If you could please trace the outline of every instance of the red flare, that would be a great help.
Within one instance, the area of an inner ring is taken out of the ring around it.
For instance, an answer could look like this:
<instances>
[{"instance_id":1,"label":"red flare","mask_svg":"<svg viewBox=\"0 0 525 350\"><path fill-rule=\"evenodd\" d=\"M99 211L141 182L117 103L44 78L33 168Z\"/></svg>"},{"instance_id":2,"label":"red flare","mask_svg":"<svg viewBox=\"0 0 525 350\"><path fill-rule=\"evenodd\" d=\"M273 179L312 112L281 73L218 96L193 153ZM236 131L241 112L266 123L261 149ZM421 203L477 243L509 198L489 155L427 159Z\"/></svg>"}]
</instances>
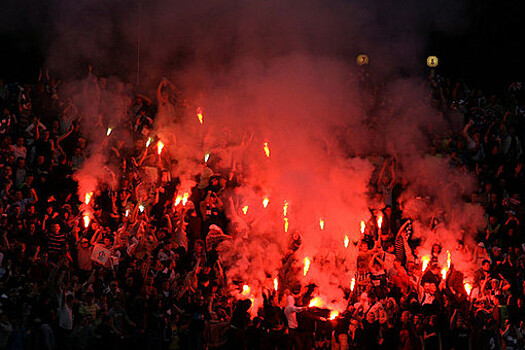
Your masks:
<instances>
[{"instance_id":1,"label":"red flare","mask_svg":"<svg viewBox=\"0 0 525 350\"><path fill-rule=\"evenodd\" d=\"M159 140L157 143L157 151L158 155L161 155L162 151L164 147L164 143L163 142Z\"/></svg>"},{"instance_id":2,"label":"red flare","mask_svg":"<svg viewBox=\"0 0 525 350\"><path fill-rule=\"evenodd\" d=\"M269 158L270 156L270 150L268 142L265 142L264 145L264 151L267 157Z\"/></svg>"},{"instance_id":3,"label":"red flare","mask_svg":"<svg viewBox=\"0 0 525 350\"><path fill-rule=\"evenodd\" d=\"M309 270L310 266L310 259L307 257L305 257L304 260L304 264L303 275L306 276Z\"/></svg>"}]
</instances>

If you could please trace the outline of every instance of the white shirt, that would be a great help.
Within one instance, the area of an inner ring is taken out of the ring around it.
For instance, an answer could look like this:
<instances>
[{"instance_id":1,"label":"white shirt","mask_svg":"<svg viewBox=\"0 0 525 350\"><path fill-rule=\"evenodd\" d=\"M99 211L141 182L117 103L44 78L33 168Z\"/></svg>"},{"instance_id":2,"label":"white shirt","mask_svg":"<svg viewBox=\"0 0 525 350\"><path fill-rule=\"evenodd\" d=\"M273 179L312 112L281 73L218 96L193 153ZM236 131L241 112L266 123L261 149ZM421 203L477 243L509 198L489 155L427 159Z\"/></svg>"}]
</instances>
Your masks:
<instances>
[{"instance_id":1,"label":"white shirt","mask_svg":"<svg viewBox=\"0 0 525 350\"><path fill-rule=\"evenodd\" d=\"M303 307L296 307L294 304L294 300L293 296L288 296L287 301L287 305L284 310L284 313L287 319L289 329L296 329L298 326L297 318L296 317L296 313L299 312L303 311Z\"/></svg>"}]
</instances>

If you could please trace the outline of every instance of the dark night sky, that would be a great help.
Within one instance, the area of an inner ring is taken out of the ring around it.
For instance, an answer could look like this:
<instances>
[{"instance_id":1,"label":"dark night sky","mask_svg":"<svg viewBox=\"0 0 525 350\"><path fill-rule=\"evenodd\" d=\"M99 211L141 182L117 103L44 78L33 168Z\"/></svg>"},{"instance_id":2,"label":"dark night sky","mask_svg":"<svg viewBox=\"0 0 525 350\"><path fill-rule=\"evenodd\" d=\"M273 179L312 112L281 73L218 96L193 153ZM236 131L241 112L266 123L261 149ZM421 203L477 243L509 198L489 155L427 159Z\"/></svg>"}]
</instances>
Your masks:
<instances>
[{"instance_id":1,"label":"dark night sky","mask_svg":"<svg viewBox=\"0 0 525 350\"><path fill-rule=\"evenodd\" d=\"M485 0L471 1L466 6L466 26L452 33L435 31L428 33L426 49L426 53L438 56L440 60L439 70L445 75L463 79L483 88L504 88L510 81L523 81L523 58L517 54L525 41L525 31L520 21L519 1L505 1ZM37 2L30 0L3 0L0 5L0 68L0 77L8 80L31 82L37 77L38 69L45 61L49 44L53 40L51 26L52 14L46 1ZM6 17L18 19L6 26ZM425 57L421 57L421 62L424 68Z\"/></svg>"}]
</instances>

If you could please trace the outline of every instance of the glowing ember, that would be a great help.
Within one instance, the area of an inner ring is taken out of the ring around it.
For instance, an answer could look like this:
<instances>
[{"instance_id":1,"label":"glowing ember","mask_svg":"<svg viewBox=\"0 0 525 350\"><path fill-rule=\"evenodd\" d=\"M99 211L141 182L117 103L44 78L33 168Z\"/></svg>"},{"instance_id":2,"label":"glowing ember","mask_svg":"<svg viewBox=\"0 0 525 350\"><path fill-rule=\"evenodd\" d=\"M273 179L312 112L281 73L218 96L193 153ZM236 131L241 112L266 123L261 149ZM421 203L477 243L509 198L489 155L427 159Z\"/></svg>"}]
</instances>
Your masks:
<instances>
[{"instance_id":1,"label":"glowing ember","mask_svg":"<svg viewBox=\"0 0 525 350\"><path fill-rule=\"evenodd\" d=\"M244 284L242 287L242 295L246 296L247 295L250 293L250 287L248 285Z\"/></svg>"},{"instance_id":2,"label":"glowing ember","mask_svg":"<svg viewBox=\"0 0 525 350\"><path fill-rule=\"evenodd\" d=\"M159 140L157 143L157 151L158 155L161 155L162 151L164 147L164 143L163 142Z\"/></svg>"},{"instance_id":3,"label":"glowing ember","mask_svg":"<svg viewBox=\"0 0 525 350\"><path fill-rule=\"evenodd\" d=\"M324 230L324 227L325 223L323 219L320 219L319 224L321 230Z\"/></svg>"},{"instance_id":4,"label":"glowing ember","mask_svg":"<svg viewBox=\"0 0 525 350\"><path fill-rule=\"evenodd\" d=\"M379 230L381 229L383 220L383 216L381 215L380 214L377 220L377 223Z\"/></svg>"},{"instance_id":5,"label":"glowing ember","mask_svg":"<svg viewBox=\"0 0 525 350\"><path fill-rule=\"evenodd\" d=\"M285 199L283 207L283 216L286 217L287 217L288 205L288 203Z\"/></svg>"},{"instance_id":6,"label":"glowing ember","mask_svg":"<svg viewBox=\"0 0 525 350\"><path fill-rule=\"evenodd\" d=\"M112 132L113 128L109 127L108 127L107 131L106 136L109 136Z\"/></svg>"},{"instance_id":7,"label":"glowing ember","mask_svg":"<svg viewBox=\"0 0 525 350\"><path fill-rule=\"evenodd\" d=\"M264 198L262 203L264 208L268 208L267 207L269 203L269 199L270 198L266 197Z\"/></svg>"},{"instance_id":8,"label":"glowing ember","mask_svg":"<svg viewBox=\"0 0 525 350\"><path fill-rule=\"evenodd\" d=\"M448 269L446 267L442 267L444 268L441 271L442 279L445 280L447 276Z\"/></svg>"},{"instance_id":9,"label":"glowing ember","mask_svg":"<svg viewBox=\"0 0 525 350\"><path fill-rule=\"evenodd\" d=\"M344 242L345 249L346 248L348 248L349 243L349 239L348 235L345 235Z\"/></svg>"},{"instance_id":10,"label":"glowing ember","mask_svg":"<svg viewBox=\"0 0 525 350\"><path fill-rule=\"evenodd\" d=\"M466 291L468 296L470 296L471 295L472 287L469 283L465 282L464 285L465 291Z\"/></svg>"},{"instance_id":11,"label":"glowing ember","mask_svg":"<svg viewBox=\"0 0 525 350\"><path fill-rule=\"evenodd\" d=\"M209 159L210 155L209 153L206 153L204 159L205 162L207 163Z\"/></svg>"},{"instance_id":12,"label":"glowing ember","mask_svg":"<svg viewBox=\"0 0 525 350\"><path fill-rule=\"evenodd\" d=\"M450 269L451 261L451 256L449 251L447 249L447 265L448 269Z\"/></svg>"},{"instance_id":13,"label":"glowing ember","mask_svg":"<svg viewBox=\"0 0 525 350\"><path fill-rule=\"evenodd\" d=\"M316 297L312 299L311 300L308 306L311 307L321 306L320 305L320 301L319 297Z\"/></svg>"},{"instance_id":14,"label":"glowing ember","mask_svg":"<svg viewBox=\"0 0 525 350\"><path fill-rule=\"evenodd\" d=\"M424 273L427 268L430 261L430 256L426 255L421 258L422 262L422 273L423 271Z\"/></svg>"},{"instance_id":15,"label":"glowing ember","mask_svg":"<svg viewBox=\"0 0 525 350\"><path fill-rule=\"evenodd\" d=\"M267 157L270 157L270 151L268 142L265 142L264 145L264 151Z\"/></svg>"},{"instance_id":16,"label":"glowing ember","mask_svg":"<svg viewBox=\"0 0 525 350\"><path fill-rule=\"evenodd\" d=\"M183 206L185 206L187 202L189 197L189 192L188 194L187 192L183 194L182 201Z\"/></svg>"},{"instance_id":17,"label":"glowing ember","mask_svg":"<svg viewBox=\"0 0 525 350\"><path fill-rule=\"evenodd\" d=\"M151 144L153 142L153 138L151 137L149 137L146 143L146 148L148 148Z\"/></svg>"},{"instance_id":18,"label":"glowing ember","mask_svg":"<svg viewBox=\"0 0 525 350\"><path fill-rule=\"evenodd\" d=\"M355 278L352 278L350 286L350 291L351 289L352 293L355 287Z\"/></svg>"},{"instance_id":19,"label":"glowing ember","mask_svg":"<svg viewBox=\"0 0 525 350\"><path fill-rule=\"evenodd\" d=\"M275 292L276 291L278 291L278 278L274 278L273 283Z\"/></svg>"},{"instance_id":20,"label":"glowing ember","mask_svg":"<svg viewBox=\"0 0 525 350\"><path fill-rule=\"evenodd\" d=\"M284 218L284 230L286 234L288 232L289 224L288 218Z\"/></svg>"},{"instance_id":21,"label":"glowing ember","mask_svg":"<svg viewBox=\"0 0 525 350\"><path fill-rule=\"evenodd\" d=\"M145 205L141 204L139 206L139 210L140 212L144 212L145 207L143 206Z\"/></svg>"},{"instance_id":22,"label":"glowing ember","mask_svg":"<svg viewBox=\"0 0 525 350\"><path fill-rule=\"evenodd\" d=\"M362 234L364 234L366 226L365 221L361 221L360 226L361 228L360 229Z\"/></svg>"},{"instance_id":23,"label":"glowing ember","mask_svg":"<svg viewBox=\"0 0 525 350\"><path fill-rule=\"evenodd\" d=\"M197 109L197 116L200 123L201 124L203 124L203 118L202 109L203 108L199 107Z\"/></svg>"},{"instance_id":24,"label":"glowing ember","mask_svg":"<svg viewBox=\"0 0 525 350\"><path fill-rule=\"evenodd\" d=\"M90 202L93 194L93 192L89 192L85 194L85 199L84 201L85 205L89 205Z\"/></svg>"},{"instance_id":25,"label":"glowing ember","mask_svg":"<svg viewBox=\"0 0 525 350\"><path fill-rule=\"evenodd\" d=\"M310 259L307 257L305 257L304 260L304 264L303 275L306 276L309 270L310 266Z\"/></svg>"},{"instance_id":26,"label":"glowing ember","mask_svg":"<svg viewBox=\"0 0 525 350\"><path fill-rule=\"evenodd\" d=\"M174 205L177 206L181 203L182 199L182 196L178 195L175 200L175 201Z\"/></svg>"},{"instance_id":27,"label":"glowing ember","mask_svg":"<svg viewBox=\"0 0 525 350\"><path fill-rule=\"evenodd\" d=\"M333 320L338 317L339 313L338 311L334 310L333 309L330 313L329 319L332 320Z\"/></svg>"},{"instance_id":28,"label":"glowing ember","mask_svg":"<svg viewBox=\"0 0 525 350\"><path fill-rule=\"evenodd\" d=\"M87 214L83 216L84 227L86 228L88 227L90 223L90 219L89 214L88 216Z\"/></svg>"},{"instance_id":29,"label":"glowing ember","mask_svg":"<svg viewBox=\"0 0 525 350\"><path fill-rule=\"evenodd\" d=\"M249 207L247 205L243 207L242 206L242 211L244 214L245 215L246 215Z\"/></svg>"}]
</instances>

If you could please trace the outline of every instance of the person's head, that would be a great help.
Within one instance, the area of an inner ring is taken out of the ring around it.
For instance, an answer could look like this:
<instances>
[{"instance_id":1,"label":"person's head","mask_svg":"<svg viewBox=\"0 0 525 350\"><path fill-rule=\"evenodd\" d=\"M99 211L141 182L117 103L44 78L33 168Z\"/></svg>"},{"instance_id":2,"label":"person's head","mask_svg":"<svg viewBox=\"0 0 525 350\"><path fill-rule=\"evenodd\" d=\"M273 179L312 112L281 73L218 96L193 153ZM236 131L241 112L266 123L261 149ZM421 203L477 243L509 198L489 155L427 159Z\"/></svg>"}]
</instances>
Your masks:
<instances>
[{"instance_id":1,"label":"person's head","mask_svg":"<svg viewBox=\"0 0 525 350\"><path fill-rule=\"evenodd\" d=\"M492 278L490 282L492 290L497 290L499 287L499 283L500 283L498 279L496 278Z\"/></svg>"},{"instance_id":2,"label":"person's head","mask_svg":"<svg viewBox=\"0 0 525 350\"><path fill-rule=\"evenodd\" d=\"M28 173L25 178L25 182L28 186L32 186L34 179L34 178L33 174L29 173Z\"/></svg>"},{"instance_id":3,"label":"person's head","mask_svg":"<svg viewBox=\"0 0 525 350\"><path fill-rule=\"evenodd\" d=\"M36 159L36 161L37 165L41 165L44 164L45 160L45 157L42 155L38 155Z\"/></svg>"},{"instance_id":4,"label":"person's head","mask_svg":"<svg viewBox=\"0 0 525 350\"><path fill-rule=\"evenodd\" d=\"M497 259L501 254L501 248L496 246L494 248L493 246L492 252L493 250L493 254Z\"/></svg>"},{"instance_id":5,"label":"person's head","mask_svg":"<svg viewBox=\"0 0 525 350\"><path fill-rule=\"evenodd\" d=\"M436 256L440 254L442 249L441 245L438 244L438 243L434 243L436 244L433 244L432 249L432 255Z\"/></svg>"},{"instance_id":6,"label":"person's head","mask_svg":"<svg viewBox=\"0 0 525 350\"><path fill-rule=\"evenodd\" d=\"M490 261L486 259L482 261L482 267L483 271L488 272L490 271Z\"/></svg>"},{"instance_id":7,"label":"person's head","mask_svg":"<svg viewBox=\"0 0 525 350\"><path fill-rule=\"evenodd\" d=\"M200 253L203 251L204 247L204 243L201 239L195 241L194 248L195 252L199 254Z\"/></svg>"},{"instance_id":8,"label":"person's head","mask_svg":"<svg viewBox=\"0 0 525 350\"><path fill-rule=\"evenodd\" d=\"M60 224L58 223L54 223L51 225L51 229L54 234L55 234L59 233L60 229Z\"/></svg>"},{"instance_id":9,"label":"person's head","mask_svg":"<svg viewBox=\"0 0 525 350\"><path fill-rule=\"evenodd\" d=\"M368 252L368 246L367 241L366 243L363 239L362 241L360 241L359 247L359 251L364 253Z\"/></svg>"},{"instance_id":10,"label":"person's head","mask_svg":"<svg viewBox=\"0 0 525 350\"><path fill-rule=\"evenodd\" d=\"M413 318L413 321L414 325L418 325L422 323L422 315L419 314L415 314Z\"/></svg>"},{"instance_id":11,"label":"person's head","mask_svg":"<svg viewBox=\"0 0 525 350\"><path fill-rule=\"evenodd\" d=\"M18 137L16 143L17 146L20 147L24 146L24 138L22 137Z\"/></svg>"},{"instance_id":12,"label":"person's head","mask_svg":"<svg viewBox=\"0 0 525 350\"><path fill-rule=\"evenodd\" d=\"M406 323L411 321L412 317L411 313L408 311L403 311L401 315L401 321L402 323Z\"/></svg>"},{"instance_id":13,"label":"person's head","mask_svg":"<svg viewBox=\"0 0 525 350\"><path fill-rule=\"evenodd\" d=\"M432 263L430 268L432 273L435 275L439 275L440 271L440 266L436 263Z\"/></svg>"}]
</instances>

